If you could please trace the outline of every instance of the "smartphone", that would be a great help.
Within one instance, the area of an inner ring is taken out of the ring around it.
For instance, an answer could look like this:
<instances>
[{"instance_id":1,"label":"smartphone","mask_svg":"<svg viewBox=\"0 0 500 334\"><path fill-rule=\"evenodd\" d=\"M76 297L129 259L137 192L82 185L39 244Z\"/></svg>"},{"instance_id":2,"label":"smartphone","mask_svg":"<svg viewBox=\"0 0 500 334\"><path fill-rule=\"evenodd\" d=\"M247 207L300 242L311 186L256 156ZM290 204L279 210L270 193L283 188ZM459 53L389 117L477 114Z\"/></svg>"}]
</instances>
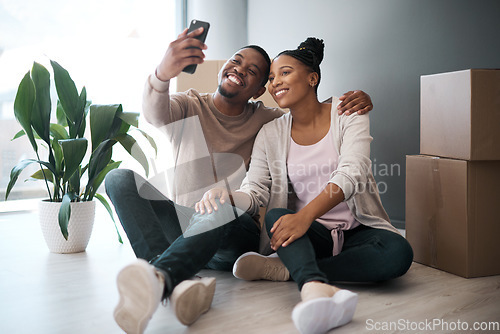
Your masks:
<instances>
[{"instance_id":1,"label":"smartphone","mask_svg":"<svg viewBox=\"0 0 500 334\"><path fill-rule=\"evenodd\" d=\"M197 20L193 19L195 20L192 20L188 29L188 33L189 33L201 27L203 27L204 28L202 34L196 37L194 37L204 43L206 39L210 25L208 22ZM192 64L194 65L189 65L184 68L183 71L187 73L192 74L196 71L197 65L198 64Z\"/></svg>"}]
</instances>

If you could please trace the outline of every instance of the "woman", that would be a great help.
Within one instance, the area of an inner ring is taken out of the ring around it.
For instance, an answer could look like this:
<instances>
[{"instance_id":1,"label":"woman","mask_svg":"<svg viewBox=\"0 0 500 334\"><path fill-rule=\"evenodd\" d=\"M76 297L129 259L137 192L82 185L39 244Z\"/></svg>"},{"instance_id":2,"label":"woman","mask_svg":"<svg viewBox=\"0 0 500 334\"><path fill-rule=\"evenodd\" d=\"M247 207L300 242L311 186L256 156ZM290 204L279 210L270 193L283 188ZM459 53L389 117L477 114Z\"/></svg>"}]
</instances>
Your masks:
<instances>
[{"instance_id":1,"label":"woman","mask_svg":"<svg viewBox=\"0 0 500 334\"><path fill-rule=\"evenodd\" d=\"M371 171L369 121L368 115L340 116L334 111L340 100L333 98L330 104L318 102L317 88L321 78L320 65L323 58L324 45L322 40L310 37L296 49L282 52L272 62L268 90L281 108L289 108L291 112L263 126L256 139L248 173L240 189L231 196L223 189L209 190L195 208L201 213L218 209L216 199L223 203L229 200L235 205L253 214L262 206L268 209L265 220L272 250L277 252L279 259L252 253L243 254L235 264L233 271L236 277L250 280L257 279L286 280L289 274L298 285L303 300L294 309L292 317L296 325L302 333L320 333L349 322L353 317L358 295L346 290L341 290L328 283L337 281L366 282L382 281L403 275L411 265L413 254L409 244L390 223L381 203Z\"/></svg>"}]
</instances>

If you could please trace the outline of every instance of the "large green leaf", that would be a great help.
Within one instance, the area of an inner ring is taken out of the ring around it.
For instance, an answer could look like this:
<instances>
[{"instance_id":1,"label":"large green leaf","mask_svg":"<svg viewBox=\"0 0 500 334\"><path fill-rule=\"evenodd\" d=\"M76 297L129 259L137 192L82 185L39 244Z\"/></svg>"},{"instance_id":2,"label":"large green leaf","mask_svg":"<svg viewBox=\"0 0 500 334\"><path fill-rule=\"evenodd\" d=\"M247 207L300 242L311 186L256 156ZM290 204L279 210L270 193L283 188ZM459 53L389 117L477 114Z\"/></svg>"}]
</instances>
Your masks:
<instances>
[{"instance_id":1,"label":"large green leaf","mask_svg":"<svg viewBox=\"0 0 500 334\"><path fill-rule=\"evenodd\" d=\"M63 183L66 183L73 174L79 167L85 155L87 148L88 143L86 138L79 138L73 139L63 140L59 141L62 149L64 160L65 166L65 170L63 178Z\"/></svg>"},{"instance_id":2,"label":"large green leaf","mask_svg":"<svg viewBox=\"0 0 500 334\"><path fill-rule=\"evenodd\" d=\"M33 163L37 162L36 160L30 159L20 161L16 166L15 165L11 171L10 176L10 180L6 190L5 200L8 200L7 199L21 172L28 166Z\"/></svg>"},{"instance_id":3,"label":"large green leaf","mask_svg":"<svg viewBox=\"0 0 500 334\"><path fill-rule=\"evenodd\" d=\"M120 117L123 112L122 106L121 103L118 107L113 123L109 131L106 136L107 139L111 139L122 133L127 133L130 127L130 125L122 120Z\"/></svg>"},{"instance_id":4,"label":"large green leaf","mask_svg":"<svg viewBox=\"0 0 500 334\"><path fill-rule=\"evenodd\" d=\"M20 131L15 134L15 136L10 140L12 141L25 135L26 134L24 130L20 130Z\"/></svg>"},{"instance_id":5,"label":"large green leaf","mask_svg":"<svg viewBox=\"0 0 500 334\"><path fill-rule=\"evenodd\" d=\"M35 87L28 71L24 77L19 85L14 104L14 113L16 118L24 130L27 135L32 146L36 153L38 152L38 148L36 143L31 125L31 117L34 105L35 99Z\"/></svg>"},{"instance_id":6,"label":"large green leaf","mask_svg":"<svg viewBox=\"0 0 500 334\"><path fill-rule=\"evenodd\" d=\"M114 140L109 140L109 139L102 142L92 154L89 163L88 173L89 175L89 179L95 179L100 172L106 167L111 160L112 152L112 146L117 142Z\"/></svg>"},{"instance_id":7,"label":"large green leaf","mask_svg":"<svg viewBox=\"0 0 500 334\"><path fill-rule=\"evenodd\" d=\"M68 226L71 213L71 198L69 194L65 194L63 197L60 209L58 215L58 220L61 232L62 232L63 236L67 241L68 239Z\"/></svg>"},{"instance_id":8,"label":"large green leaf","mask_svg":"<svg viewBox=\"0 0 500 334\"><path fill-rule=\"evenodd\" d=\"M90 105L90 124L92 143L92 151L95 151L96 149L104 140L109 139L108 134L112 127L115 117L120 105Z\"/></svg>"},{"instance_id":9,"label":"large green leaf","mask_svg":"<svg viewBox=\"0 0 500 334\"><path fill-rule=\"evenodd\" d=\"M61 146L57 140L53 140L51 146L52 144L52 149L54 153L53 158L54 156L54 164L56 172L56 177L60 179L63 175L62 171L64 166L63 165L63 155Z\"/></svg>"},{"instance_id":10,"label":"large green leaf","mask_svg":"<svg viewBox=\"0 0 500 334\"><path fill-rule=\"evenodd\" d=\"M49 182L54 182L53 179L53 175L50 171L49 169L44 168L39 170L30 176L32 179L39 180L45 180L45 179Z\"/></svg>"},{"instance_id":11,"label":"large green leaf","mask_svg":"<svg viewBox=\"0 0 500 334\"><path fill-rule=\"evenodd\" d=\"M79 103L79 96L74 82L71 78L67 70L66 70L56 62L51 60L51 64L54 72L54 79L57 92L59 100L62 106L67 119L74 123L80 118L78 107Z\"/></svg>"},{"instance_id":12,"label":"large green leaf","mask_svg":"<svg viewBox=\"0 0 500 334\"><path fill-rule=\"evenodd\" d=\"M83 138L85 134L86 122L86 117L87 113L86 109L87 105L87 96L86 89L87 88L83 87L81 92L79 98L78 110L81 112L80 117L78 124L76 124L77 131L77 135L79 138Z\"/></svg>"},{"instance_id":13,"label":"large green leaf","mask_svg":"<svg viewBox=\"0 0 500 334\"><path fill-rule=\"evenodd\" d=\"M101 171L106 167L111 160L112 152L112 147L116 142L116 140L107 139L100 144L95 150L92 154L89 162L88 171L88 181L85 192L84 200L87 200L92 188L93 183L98 176Z\"/></svg>"},{"instance_id":14,"label":"large green leaf","mask_svg":"<svg viewBox=\"0 0 500 334\"><path fill-rule=\"evenodd\" d=\"M118 241L122 244L123 244L123 241L120 234L115 221L114 218L112 210L109 204L105 198L101 195L99 194L95 194L95 197L101 202L108 212L114 224L118 237Z\"/></svg>"},{"instance_id":15,"label":"large green leaf","mask_svg":"<svg viewBox=\"0 0 500 334\"><path fill-rule=\"evenodd\" d=\"M55 173L54 166L46 162L32 159L27 159L20 161L17 165L12 168L10 175L10 180L6 190L5 200L8 200L7 199L21 172L29 165L33 163L38 163L45 166L49 169L51 173L55 175ZM50 197L50 192L49 195Z\"/></svg>"},{"instance_id":16,"label":"large green leaf","mask_svg":"<svg viewBox=\"0 0 500 334\"><path fill-rule=\"evenodd\" d=\"M50 132L52 136L55 140L60 140L69 139L69 135L67 132L65 127L59 124L53 123L51 123L50 126Z\"/></svg>"},{"instance_id":17,"label":"large green leaf","mask_svg":"<svg viewBox=\"0 0 500 334\"><path fill-rule=\"evenodd\" d=\"M137 142L135 138L127 134L120 134L116 138L129 154L137 161L141 164L144 169L147 177L149 173L149 165L146 156L141 148Z\"/></svg>"},{"instance_id":18,"label":"large green leaf","mask_svg":"<svg viewBox=\"0 0 500 334\"><path fill-rule=\"evenodd\" d=\"M56 114L57 122L60 126L67 127L68 125L67 118L63 108L59 99L57 102Z\"/></svg>"},{"instance_id":19,"label":"large green leaf","mask_svg":"<svg viewBox=\"0 0 500 334\"><path fill-rule=\"evenodd\" d=\"M157 154L158 153L158 149L155 141L152 137L142 130L140 129L135 129L138 131L147 139L154 150L155 152L155 158Z\"/></svg>"},{"instance_id":20,"label":"large green leaf","mask_svg":"<svg viewBox=\"0 0 500 334\"><path fill-rule=\"evenodd\" d=\"M36 132L46 143L50 145L50 140L49 133L51 108L50 91L50 75L46 68L38 63L34 62L31 74L35 89L35 101L31 119L33 128Z\"/></svg>"},{"instance_id":21,"label":"large green leaf","mask_svg":"<svg viewBox=\"0 0 500 334\"><path fill-rule=\"evenodd\" d=\"M52 174L56 175L56 171L54 167L55 166L47 162L38 160L33 160L40 164L47 167L52 173ZM31 160L33 159L29 159L27 160Z\"/></svg>"},{"instance_id":22,"label":"large green leaf","mask_svg":"<svg viewBox=\"0 0 500 334\"><path fill-rule=\"evenodd\" d=\"M86 200L92 200L97 190L104 180L106 176L110 171L119 167L121 163L121 161L116 161L118 162L110 162L98 175L95 179L92 185L92 190L89 196Z\"/></svg>"},{"instance_id":23,"label":"large green leaf","mask_svg":"<svg viewBox=\"0 0 500 334\"><path fill-rule=\"evenodd\" d=\"M124 112L119 115L120 119L121 119L128 124L135 127L136 128L138 128L139 113L129 112Z\"/></svg>"},{"instance_id":24,"label":"large green leaf","mask_svg":"<svg viewBox=\"0 0 500 334\"><path fill-rule=\"evenodd\" d=\"M85 108L84 106L83 121L80 127L80 132L78 133L79 137L84 137L86 129L87 124L86 120L90 109L91 104L92 105L91 101L86 101ZM86 87L82 88L85 89L85 88ZM83 94L83 89L82 92ZM85 93L86 95L86 92Z\"/></svg>"},{"instance_id":25,"label":"large green leaf","mask_svg":"<svg viewBox=\"0 0 500 334\"><path fill-rule=\"evenodd\" d=\"M130 129L131 125L121 120L122 119L118 117L115 119L115 123L112 129L109 134L109 138L113 138L117 136L117 135L124 134L128 133L129 129ZM119 127L118 129L118 125L120 125Z\"/></svg>"}]
</instances>

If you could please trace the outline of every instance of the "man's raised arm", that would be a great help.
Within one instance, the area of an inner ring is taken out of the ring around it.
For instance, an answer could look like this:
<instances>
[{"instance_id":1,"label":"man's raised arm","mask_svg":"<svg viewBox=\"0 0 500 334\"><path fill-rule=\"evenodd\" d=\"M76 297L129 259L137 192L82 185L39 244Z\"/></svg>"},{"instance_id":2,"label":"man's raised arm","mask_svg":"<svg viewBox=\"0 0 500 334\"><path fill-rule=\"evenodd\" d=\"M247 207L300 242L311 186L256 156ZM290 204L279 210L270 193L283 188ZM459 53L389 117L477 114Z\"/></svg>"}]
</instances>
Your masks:
<instances>
[{"instance_id":1,"label":"man's raised arm","mask_svg":"<svg viewBox=\"0 0 500 334\"><path fill-rule=\"evenodd\" d=\"M159 127L177 120L183 118L181 106L175 101L170 99L169 90L170 80L180 74L183 68L189 65L203 63L205 55L202 51L207 48L205 44L194 38L204 32L202 27L188 34L186 29L181 33L175 41L171 42L161 62L156 69L155 73L150 75L147 80L144 91L143 100L143 114L145 119L154 126Z\"/></svg>"}]
</instances>

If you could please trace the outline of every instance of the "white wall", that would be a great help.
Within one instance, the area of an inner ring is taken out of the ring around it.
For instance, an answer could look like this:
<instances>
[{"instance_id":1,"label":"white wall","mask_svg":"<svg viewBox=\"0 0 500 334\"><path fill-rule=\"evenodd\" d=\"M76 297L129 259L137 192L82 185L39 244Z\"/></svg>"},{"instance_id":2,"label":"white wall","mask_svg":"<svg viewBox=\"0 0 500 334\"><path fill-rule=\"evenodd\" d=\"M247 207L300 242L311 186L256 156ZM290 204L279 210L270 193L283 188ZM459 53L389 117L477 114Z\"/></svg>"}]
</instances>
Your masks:
<instances>
[{"instance_id":1,"label":"white wall","mask_svg":"<svg viewBox=\"0 0 500 334\"><path fill-rule=\"evenodd\" d=\"M387 191L382 197L384 205L393 221L404 221L405 191L405 155L419 153L420 75L445 72L471 68L500 68L500 45L499 41L500 23L500 1L492 0L418 0L308 0L248 0L248 43L262 45L273 58L280 50L294 48L309 35L324 38L326 46L322 82L319 88L320 99L354 89L362 89L370 94L375 106L371 114L371 130L374 140L372 147L372 158L376 170L375 177L382 187L387 184Z\"/></svg>"},{"instance_id":2,"label":"white wall","mask_svg":"<svg viewBox=\"0 0 500 334\"><path fill-rule=\"evenodd\" d=\"M211 23L206 42L208 48L206 52L206 59L217 60L223 60L228 58L233 55L235 51L247 44L247 0L188 0L187 7L187 12L188 24L193 19L197 19Z\"/></svg>"}]
</instances>

